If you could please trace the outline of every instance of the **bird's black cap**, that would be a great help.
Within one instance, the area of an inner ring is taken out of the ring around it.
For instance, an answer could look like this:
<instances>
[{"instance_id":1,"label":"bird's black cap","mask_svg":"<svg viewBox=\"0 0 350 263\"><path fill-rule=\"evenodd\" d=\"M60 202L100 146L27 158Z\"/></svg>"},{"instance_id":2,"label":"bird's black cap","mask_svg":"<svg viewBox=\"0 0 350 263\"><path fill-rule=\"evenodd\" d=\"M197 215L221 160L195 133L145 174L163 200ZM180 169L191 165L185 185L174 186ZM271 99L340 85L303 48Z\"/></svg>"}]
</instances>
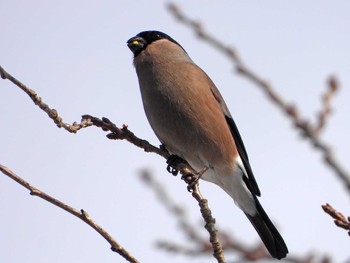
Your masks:
<instances>
[{"instance_id":1,"label":"bird's black cap","mask_svg":"<svg viewBox=\"0 0 350 263\"><path fill-rule=\"evenodd\" d=\"M127 41L128 46L132 52L133 52L135 57L141 52L146 49L146 47L157 40L166 39L176 44L182 48L183 50L183 47L176 41L168 35L162 32L153 30L151 31L143 31L139 33L135 36L131 38Z\"/></svg>"}]
</instances>

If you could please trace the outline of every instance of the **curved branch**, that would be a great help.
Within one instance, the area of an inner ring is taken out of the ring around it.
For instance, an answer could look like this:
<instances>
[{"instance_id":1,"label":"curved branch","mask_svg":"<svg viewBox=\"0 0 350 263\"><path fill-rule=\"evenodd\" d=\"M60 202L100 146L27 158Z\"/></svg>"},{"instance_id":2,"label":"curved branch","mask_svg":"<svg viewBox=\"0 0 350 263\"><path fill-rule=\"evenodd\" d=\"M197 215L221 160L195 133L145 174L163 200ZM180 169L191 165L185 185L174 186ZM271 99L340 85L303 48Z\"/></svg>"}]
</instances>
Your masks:
<instances>
[{"instance_id":1,"label":"curved branch","mask_svg":"<svg viewBox=\"0 0 350 263\"><path fill-rule=\"evenodd\" d=\"M153 152L167 159L169 158L170 154L162 147L157 147L152 145L147 141L138 137L127 128L126 124L119 128L108 119L104 117L101 119L88 115L83 115L80 123L79 124L75 122L71 125L63 122L55 109L52 109L46 104L42 100L36 93L7 72L0 66L0 74L3 79L7 79L20 88L32 99L34 103L40 107L56 124L60 128L62 127L70 133L75 133L81 129L86 127L95 126L100 128L104 131L110 131L111 133L107 134L107 138L114 140L126 140L147 152ZM82 209L80 212L72 208L42 192L33 187L22 179L16 176L9 170L5 167L1 166L3 172L19 183L23 186L30 190L32 195L36 195L76 216L88 224L103 236L104 236L109 243L113 241L112 250L119 253L120 249L123 253L123 248L116 243L106 232L92 221ZM212 216L206 200L201 195L199 191L198 183L194 183L192 194L197 201L201 209L202 215L206 223L206 228L209 233L211 242L214 252L214 256L218 261L220 263L224 263L225 261L221 244L217 236L217 231L215 228L215 220ZM192 187L191 178L196 178L197 172L185 162L175 165L175 167L179 172L185 176L181 178L189 179L189 181L185 180L188 185ZM130 261L134 262L138 261Z\"/></svg>"},{"instance_id":2,"label":"curved branch","mask_svg":"<svg viewBox=\"0 0 350 263\"><path fill-rule=\"evenodd\" d=\"M62 118L58 115L58 113L55 109L51 109L38 95L35 91L29 88L7 72L0 66L0 75L2 79L6 79L10 81L25 92L38 107L40 107L43 111L47 113L48 115L55 123L59 128L63 128L69 132L71 133L75 133L79 130L86 127L91 126L91 123L85 122L87 121L83 121L79 124L75 122L71 125L67 123L63 122Z\"/></svg>"},{"instance_id":3,"label":"curved branch","mask_svg":"<svg viewBox=\"0 0 350 263\"><path fill-rule=\"evenodd\" d=\"M123 257L128 261L134 263L140 262L135 258L125 249L118 243L113 239L111 235L90 218L87 212L82 209L80 211L68 205L38 189L33 186L6 167L0 164L0 171L21 185L29 190L31 195L36 196L47 201L48 202L66 211L71 214L80 219L91 227L101 235L111 246L111 250L117 253Z\"/></svg>"},{"instance_id":4,"label":"curved branch","mask_svg":"<svg viewBox=\"0 0 350 263\"><path fill-rule=\"evenodd\" d=\"M308 120L301 116L296 106L286 102L268 82L259 76L246 66L236 50L233 48L228 46L205 31L201 23L186 16L177 5L172 3L168 4L168 8L172 15L180 22L184 24L194 31L195 34L202 40L213 46L217 50L221 52L231 60L235 67L238 73L253 83L264 92L271 101L276 105L278 109L285 113L293 123L298 130L302 132L303 136L311 142L313 146L323 154L324 161L328 165L350 193L350 175L342 166L338 160L334 156L330 145L318 137L317 126L313 128ZM332 95L338 89L338 85L334 78L331 78L330 89ZM328 114L321 111L321 121L325 119ZM321 128L325 125L321 124Z\"/></svg>"}]
</instances>

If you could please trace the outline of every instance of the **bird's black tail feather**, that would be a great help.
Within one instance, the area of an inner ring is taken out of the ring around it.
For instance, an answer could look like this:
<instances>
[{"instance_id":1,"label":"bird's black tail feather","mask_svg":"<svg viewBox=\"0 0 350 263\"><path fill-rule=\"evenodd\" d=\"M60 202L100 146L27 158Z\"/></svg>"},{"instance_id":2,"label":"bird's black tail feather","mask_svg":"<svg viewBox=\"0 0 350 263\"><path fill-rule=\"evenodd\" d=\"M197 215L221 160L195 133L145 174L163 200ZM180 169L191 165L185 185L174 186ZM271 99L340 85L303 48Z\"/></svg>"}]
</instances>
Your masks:
<instances>
[{"instance_id":1,"label":"bird's black tail feather","mask_svg":"<svg viewBox=\"0 0 350 263\"><path fill-rule=\"evenodd\" d=\"M279 259L286 257L288 253L288 249L283 239L265 212L258 200L255 198L256 207L258 212L253 216L249 215L250 214L245 213L248 218L256 230L272 257Z\"/></svg>"}]
</instances>

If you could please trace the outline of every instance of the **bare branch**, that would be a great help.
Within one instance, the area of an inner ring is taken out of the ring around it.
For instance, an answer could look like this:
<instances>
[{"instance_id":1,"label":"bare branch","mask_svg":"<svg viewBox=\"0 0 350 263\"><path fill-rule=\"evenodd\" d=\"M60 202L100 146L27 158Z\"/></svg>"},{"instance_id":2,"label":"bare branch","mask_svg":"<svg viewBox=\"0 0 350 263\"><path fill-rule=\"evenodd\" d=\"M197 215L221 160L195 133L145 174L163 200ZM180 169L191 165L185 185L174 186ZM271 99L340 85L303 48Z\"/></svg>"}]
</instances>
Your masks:
<instances>
[{"instance_id":1,"label":"bare branch","mask_svg":"<svg viewBox=\"0 0 350 263\"><path fill-rule=\"evenodd\" d=\"M127 125L123 125L122 128L119 128L107 118L103 117L100 119L96 117L89 115L82 115L82 123L85 122L100 128L104 131L109 131L112 133L107 134L107 138L114 140L126 140L138 147L143 149L146 152L152 152L157 154L167 159L170 155L167 150L152 145L147 141L138 137L132 132L128 129Z\"/></svg>"},{"instance_id":2,"label":"bare branch","mask_svg":"<svg viewBox=\"0 0 350 263\"><path fill-rule=\"evenodd\" d=\"M198 232L195 227L190 224L185 212L181 207L174 203L164 190L163 191L164 187L159 184L151 175L148 171L142 171L142 178L145 183L152 188L157 195L159 199L172 213L179 221L182 230L189 238L198 248L192 250L187 247L182 250L187 254L195 253L199 251L207 253L213 251L213 255L217 260L217 262L222 263L226 262L225 259L222 247L217 234L217 230L215 228L215 220L212 216L211 212L208 206L208 201L203 198L199 190L198 183L195 184L192 192L192 196L196 199L200 207L200 211L205 222L205 227L210 235L210 244L200 236ZM175 251L183 248L177 247L169 247L169 245L172 246L172 244L162 241L158 242L158 246L165 249ZM188 170L184 173L188 176Z\"/></svg>"},{"instance_id":3,"label":"bare branch","mask_svg":"<svg viewBox=\"0 0 350 263\"><path fill-rule=\"evenodd\" d=\"M62 118L58 116L57 111L51 108L43 102L36 92L30 89L8 73L0 66L0 73L2 78L9 80L28 94L35 104L39 106L42 110L46 112L51 119L53 119L57 126L61 128L62 127L69 132L75 133L81 129L92 126L96 126L105 131L110 131L111 133L107 134L107 138L115 140L126 140L147 152L153 152L167 159L170 155L164 147L156 147L152 145L147 141L137 137L124 125L120 128L119 128L107 118L100 119L89 115L83 115L80 125L75 122L71 125L62 122ZM222 248L217 236L217 231L215 228L215 220L212 216L206 200L201 196L197 182L192 187L193 178L196 178L197 173L193 168L189 166L187 162L177 164L174 168L179 171L183 175L182 179L192 188L192 195L197 201L200 207L202 215L206 223L205 227L209 233L211 242L214 252L214 257L221 263L225 262ZM82 209L81 213L61 203L57 200L53 199L45 193L38 191L26 182L19 178L21 180L15 180L30 190L32 195L37 195L46 200L56 205L78 217L87 223L102 235L105 232L101 232L102 228L98 227L95 228L93 223ZM118 253L118 246L114 247L112 245L112 250L116 249Z\"/></svg>"},{"instance_id":4,"label":"bare branch","mask_svg":"<svg viewBox=\"0 0 350 263\"><path fill-rule=\"evenodd\" d=\"M168 3L168 9L174 17L194 31L195 34L202 40L213 46L217 50L221 52L229 58L233 63L237 72L247 79L256 84L279 109L287 115L297 129L302 132L303 136L311 142L313 146L323 154L323 158L326 164L333 170L335 174L347 189L348 193L350 193L350 174L345 170L334 156L329 145L314 134L315 129L311 127L310 122L301 116L296 106L286 102L268 82L260 77L245 65L235 49L226 45L205 31L201 23L188 17L182 12L178 6L172 3ZM339 86L335 82L330 84L332 90L332 95ZM321 118L325 120L326 116Z\"/></svg>"},{"instance_id":5,"label":"bare branch","mask_svg":"<svg viewBox=\"0 0 350 263\"><path fill-rule=\"evenodd\" d=\"M348 231L348 235L350 236L350 216L346 218L343 214L334 209L331 205L327 203L328 204L322 205L322 209L334 219L334 221L335 225Z\"/></svg>"},{"instance_id":6,"label":"bare branch","mask_svg":"<svg viewBox=\"0 0 350 263\"><path fill-rule=\"evenodd\" d=\"M208 206L208 202L207 199L204 199L201 194L199 190L198 183L196 183L193 190L192 195L197 201L200 207L200 210L202 214L203 218L205 222L205 227L210 234L210 243L211 243L214 250L213 255L217 260L219 263L223 263L226 262L224 257L223 250L222 246L218 238L217 231L215 228L215 220L212 216L211 211Z\"/></svg>"},{"instance_id":7,"label":"bare branch","mask_svg":"<svg viewBox=\"0 0 350 263\"><path fill-rule=\"evenodd\" d=\"M51 109L47 104L43 102L41 97L39 97L35 91L29 88L14 77L7 72L0 66L0 74L2 79L7 79L20 88L30 97L33 102L45 112L48 114L48 115L55 123L59 128L63 128L69 132L71 133L75 133L79 130L86 127L91 126L91 123L89 123L84 120L80 123L79 124L75 122L71 125L67 123L63 122L62 118L58 115L58 113L55 109Z\"/></svg>"},{"instance_id":8,"label":"bare branch","mask_svg":"<svg viewBox=\"0 0 350 263\"><path fill-rule=\"evenodd\" d=\"M98 119L89 115L84 115L83 118L92 123L96 126L101 128L105 131L109 131L112 132L106 136L110 139L124 139L143 149L147 152L151 152L156 153L161 156L167 159L170 155L166 150L162 148L158 148L152 145L147 141L139 138L132 133L132 132L128 130L127 126L123 125L121 129L119 128L107 118ZM210 209L209 209L207 200L202 197L197 182L193 188L192 195L197 201L200 207L200 210L203 218L206 223L205 227L210 235L210 242L212 245L214 251L213 255L216 258L218 262L225 262L223 251L219 240L217 235L217 231L215 228L215 220L212 216ZM189 166L187 162L185 162L176 164L176 168L184 176L182 177L189 186L193 180L190 178L195 178L197 173L193 168Z\"/></svg>"},{"instance_id":9,"label":"bare branch","mask_svg":"<svg viewBox=\"0 0 350 263\"><path fill-rule=\"evenodd\" d=\"M195 227L191 224L189 219L186 213L186 210L181 206L175 203L173 199L168 195L164 185L160 184L148 170L142 170L141 174L141 178L146 185L151 188L158 198L161 204L163 204L166 209L178 220L180 227L189 239L190 240L198 245L199 244L204 247L208 247L208 241L203 239L200 234Z\"/></svg>"},{"instance_id":10,"label":"bare branch","mask_svg":"<svg viewBox=\"0 0 350 263\"><path fill-rule=\"evenodd\" d=\"M177 220L181 230L191 243L177 243L172 240L161 240L157 241L157 246L162 249L168 252L173 253L190 256L205 256L212 252L212 245L207 240L202 238L200 234L200 226L191 222L190 218L187 215L186 210L183 206L176 203L167 193L165 186L155 179L149 171L143 170L141 173L141 179L151 188L158 198L160 202ZM254 262L262 260L269 260L272 258L261 241L260 241L254 246L250 248L238 240L233 235L219 229L219 238L221 241L223 249L227 252L231 251L238 254L240 258L238 261L243 262L249 261ZM314 254L308 254L304 256L289 255L284 261L294 263L330 263L331 261L327 255L320 257L319 252L317 256L318 260L317 262Z\"/></svg>"},{"instance_id":11,"label":"bare branch","mask_svg":"<svg viewBox=\"0 0 350 263\"><path fill-rule=\"evenodd\" d=\"M0 165L0 171L21 185L29 190L31 195L36 196L43 199L56 206L64 210L85 222L87 224L91 227L103 237L111 246L111 250L119 254L129 262L138 263L139 261L135 258L125 249L118 243L113 239L111 235L91 219L87 212L82 209L79 211L76 209L47 194L36 188L7 168L7 167Z\"/></svg>"},{"instance_id":12,"label":"bare branch","mask_svg":"<svg viewBox=\"0 0 350 263\"><path fill-rule=\"evenodd\" d=\"M313 129L313 135L318 136L320 132L325 128L326 122L329 117L331 113L331 101L335 94L339 88L339 84L336 78L334 77L330 77L328 81L328 88L326 92L322 97L322 107L318 115L318 122Z\"/></svg>"}]
</instances>

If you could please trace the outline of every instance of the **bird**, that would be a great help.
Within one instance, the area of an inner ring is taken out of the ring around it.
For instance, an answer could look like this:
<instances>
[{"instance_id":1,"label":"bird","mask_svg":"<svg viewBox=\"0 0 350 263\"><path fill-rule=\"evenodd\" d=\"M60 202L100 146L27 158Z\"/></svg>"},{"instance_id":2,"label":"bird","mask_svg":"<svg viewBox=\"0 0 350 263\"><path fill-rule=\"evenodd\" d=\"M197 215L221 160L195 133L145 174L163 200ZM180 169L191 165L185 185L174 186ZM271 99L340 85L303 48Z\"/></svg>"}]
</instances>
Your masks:
<instances>
[{"instance_id":1,"label":"bird","mask_svg":"<svg viewBox=\"0 0 350 263\"><path fill-rule=\"evenodd\" d=\"M258 199L261 194L249 162L248 156L240 134L232 116L221 94L211 79L200 67L195 64L182 46L170 36L157 30L148 30L139 33L127 41L127 45L133 54L133 64L136 70L144 109L148 121L156 136L169 153L185 160L197 171L207 170L201 175L201 179L214 183L224 190L244 213L254 227L272 257L278 259L284 258L288 253L288 249L282 237L264 210Z\"/></svg>"}]
</instances>

